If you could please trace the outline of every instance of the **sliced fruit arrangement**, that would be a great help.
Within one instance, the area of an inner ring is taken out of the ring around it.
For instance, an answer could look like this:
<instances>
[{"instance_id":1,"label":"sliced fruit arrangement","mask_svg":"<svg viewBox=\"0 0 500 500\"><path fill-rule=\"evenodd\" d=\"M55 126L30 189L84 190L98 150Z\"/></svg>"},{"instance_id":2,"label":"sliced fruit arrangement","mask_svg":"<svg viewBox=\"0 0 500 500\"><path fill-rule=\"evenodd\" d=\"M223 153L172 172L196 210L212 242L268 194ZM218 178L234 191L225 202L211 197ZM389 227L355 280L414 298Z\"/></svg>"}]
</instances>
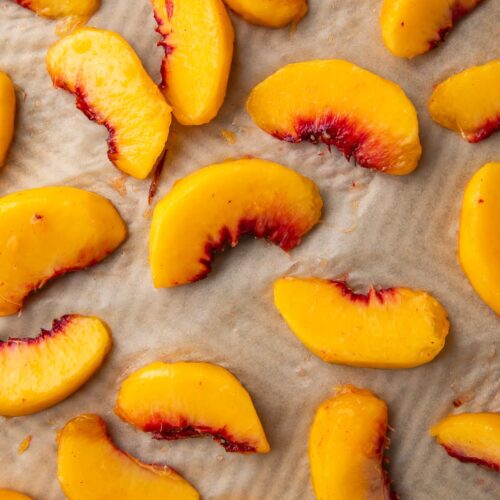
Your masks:
<instances>
[{"instance_id":1,"label":"sliced fruit arrangement","mask_svg":"<svg viewBox=\"0 0 500 500\"><path fill-rule=\"evenodd\" d=\"M176 183L170 192L155 208L150 236L150 263L155 287L171 287L196 281L205 277L210 271L212 258L217 250L221 250L227 245L236 246L241 235L250 233L259 238L265 238L288 251L299 244L303 236L318 222L321 215L322 203L318 188L313 182L290 169L279 164L257 159L244 159L206 166Z\"/></svg>"},{"instance_id":2,"label":"sliced fruit arrangement","mask_svg":"<svg viewBox=\"0 0 500 500\"><path fill-rule=\"evenodd\" d=\"M0 489L0 500L31 500L31 497L28 496L24 494L11 490L4 489Z\"/></svg>"},{"instance_id":3,"label":"sliced fruit arrangement","mask_svg":"<svg viewBox=\"0 0 500 500\"><path fill-rule=\"evenodd\" d=\"M64 494L71 500L105 500L117 498L124 500L162 499L167 500L197 500L199 496L198 492L176 472L167 466L145 464L115 446L108 434L105 422L100 416L92 414L83 414L68 422L58 435L58 466L57 475Z\"/></svg>"},{"instance_id":4,"label":"sliced fruit arrangement","mask_svg":"<svg viewBox=\"0 0 500 500\"><path fill-rule=\"evenodd\" d=\"M21 0L14 0L20 5L35 12L38 15L50 18L57 18L73 16L79 18L85 23L98 9L100 5L100 0Z\"/></svg>"},{"instance_id":5,"label":"sliced fruit arrangement","mask_svg":"<svg viewBox=\"0 0 500 500\"><path fill-rule=\"evenodd\" d=\"M407 174L416 168L421 155L416 109L399 86L347 61L339 60L316 60L285 66L256 86L251 93L247 103L247 109L256 124L266 132L281 140L293 143L306 141L336 146L349 160L352 156L360 166L395 175Z\"/></svg>"},{"instance_id":6,"label":"sliced fruit arrangement","mask_svg":"<svg viewBox=\"0 0 500 500\"><path fill-rule=\"evenodd\" d=\"M97 318L71 314L54 321L51 331L43 330L37 338L11 338L4 342L0 342L0 415L11 417L31 414L53 406L73 393L89 379L101 365L111 346L111 337L105 325Z\"/></svg>"},{"instance_id":7,"label":"sliced fruit arrangement","mask_svg":"<svg viewBox=\"0 0 500 500\"><path fill-rule=\"evenodd\" d=\"M162 64L163 81L161 87L168 101L172 107L175 118L184 125L199 125L207 123L216 116L224 100L233 55L234 33L232 25L222 0L151 0L158 25L157 31L162 37L160 44L164 49L165 53Z\"/></svg>"},{"instance_id":8,"label":"sliced fruit arrangement","mask_svg":"<svg viewBox=\"0 0 500 500\"><path fill-rule=\"evenodd\" d=\"M389 481L383 467L384 449L387 443L388 411L386 403L369 391L348 385L340 387L336 396L326 401L318 408L311 428L309 442L309 455L313 487L317 498L324 500L369 499L383 499L396 498L391 494Z\"/></svg>"},{"instance_id":9,"label":"sliced fruit arrangement","mask_svg":"<svg viewBox=\"0 0 500 500\"><path fill-rule=\"evenodd\" d=\"M223 367L207 363L195 362L184 362L170 363L156 362L142 368L131 375L124 381L120 389L115 409L116 414L129 423L144 431L153 433L156 439L176 440L190 437L211 436L223 446L227 452L266 453L270 450L265 434L249 394L236 377Z\"/></svg>"},{"instance_id":10,"label":"sliced fruit arrangement","mask_svg":"<svg viewBox=\"0 0 500 500\"><path fill-rule=\"evenodd\" d=\"M5 161L14 133L14 128L16 105L16 99L14 86L8 75L0 71L0 167L4 165Z\"/></svg>"},{"instance_id":11,"label":"sliced fruit arrangement","mask_svg":"<svg viewBox=\"0 0 500 500\"><path fill-rule=\"evenodd\" d=\"M431 428L430 432L449 455L463 462L469 462L484 466L500 472L500 413L465 413L456 415L449 415Z\"/></svg>"},{"instance_id":12,"label":"sliced fruit arrangement","mask_svg":"<svg viewBox=\"0 0 500 500\"><path fill-rule=\"evenodd\" d=\"M487 138L500 129L500 74L500 58L482 65L472 67L449 78L436 86L430 99L429 108L432 118L440 125L459 133L464 139L471 143L477 143Z\"/></svg>"},{"instance_id":13,"label":"sliced fruit arrangement","mask_svg":"<svg viewBox=\"0 0 500 500\"><path fill-rule=\"evenodd\" d=\"M94 193L70 187L47 187L18 192L0 198L0 246L2 250L0 254L0 316L15 314L21 309L25 297L33 291L42 287L49 279L68 272L83 269L99 262L116 249L126 237L126 226L117 211L108 200Z\"/></svg>"},{"instance_id":14,"label":"sliced fruit arrangement","mask_svg":"<svg viewBox=\"0 0 500 500\"><path fill-rule=\"evenodd\" d=\"M412 0L384 0L381 18L382 34L385 45L395 56L410 58L423 54L434 48L443 41L456 22L476 7L482 0L420 0L416 2Z\"/></svg>"},{"instance_id":15,"label":"sliced fruit arrangement","mask_svg":"<svg viewBox=\"0 0 500 500\"><path fill-rule=\"evenodd\" d=\"M464 271L479 296L500 316L500 162L485 164L472 178L468 184L464 194L459 235L459 260Z\"/></svg>"},{"instance_id":16,"label":"sliced fruit arrangement","mask_svg":"<svg viewBox=\"0 0 500 500\"><path fill-rule=\"evenodd\" d=\"M432 361L443 348L449 327L446 311L437 300L425 292L402 288L394 288L377 291L372 288L367 295L354 293L344 282L309 278L296 278L288 277L277 280L274 285L274 303L291 329L304 345L324 361L355 366L378 368L412 368Z\"/></svg>"},{"instance_id":17,"label":"sliced fruit arrangement","mask_svg":"<svg viewBox=\"0 0 500 500\"><path fill-rule=\"evenodd\" d=\"M272 28L281 28L291 23L300 21L306 14L308 10L307 0L225 0L226 4L236 13L251 23Z\"/></svg>"},{"instance_id":18,"label":"sliced fruit arrangement","mask_svg":"<svg viewBox=\"0 0 500 500\"><path fill-rule=\"evenodd\" d=\"M81 28L52 45L47 54L47 68L55 86L64 89L76 95L76 106L90 119L106 127L109 131L108 146L108 158L122 171L141 180L147 176L163 153L168 136L171 119L171 110L164 97L144 69L140 60L130 45L119 34L109 31L91 28Z\"/></svg>"}]
</instances>

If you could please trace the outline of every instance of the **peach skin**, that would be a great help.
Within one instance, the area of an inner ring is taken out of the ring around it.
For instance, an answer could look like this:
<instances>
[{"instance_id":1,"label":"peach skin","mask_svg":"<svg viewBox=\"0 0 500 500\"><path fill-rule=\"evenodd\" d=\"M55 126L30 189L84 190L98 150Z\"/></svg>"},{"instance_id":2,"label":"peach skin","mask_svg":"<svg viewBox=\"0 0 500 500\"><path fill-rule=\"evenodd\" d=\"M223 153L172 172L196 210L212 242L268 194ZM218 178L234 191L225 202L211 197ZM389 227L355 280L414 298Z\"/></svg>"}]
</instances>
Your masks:
<instances>
[{"instance_id":1,"label":"peach skin","mask_svg":"<svg viewBox=\"0 0 500 500\"><path fill-rule=\"evenodd\" d=\"M70 420L58 434L58 459L57 476L62 489L67 498L73 500L109 500L113 499L130 500L160 499L165 500L199 500L199 493L176 472L167 466L146 464L116 447L107 433L106 423L99 415L85 414Z\"/></svg>"},{"instance_id":2,"label":"peach skin","mask_svg":"<svg viewBox=\"0 0 500 500\"><path fill-rule=\"evenodd\" d=\"M266 238L287 251L298 245L302 237L317 224L321 215L322 203L318 188L313 182L290 169L278 164L258 159L242 159L205 167L177 182L169 193L155 208L150 235L150 263L155 287L171 287L200 280L209 273L214 254L229 244L234 247L242 235L251 233L257 238ZM186 221L189 221L189 231L186 231Z\"/></svg>"},{"instance_id":3,"label":"peach skin","mask_svg":"<svg viewBox=\"0 0 500 500\"><path fill-rule=\"evenodd\" d=\"M4 489L0 489L0 500L32 500L31 497L30 497L26 495L12 490Z\"/></svg>"},{"instance_id":4,"label":"peach skin","mask_svg":"<svg viewBox=\"0 0 500 500\"><path fill-rule=\"evenodd\" d=\"M458 133L466 140L471 143L477 143L487 138L500 129L500 62L500 58L479 66L475 66L453 76L436 86L432 94L429 105L429 110L433 120L442 126Z\"/></svg>"},{"instance_id":5,"label":"peach skin","mask_svg":"<svg viewBox=\"0 0 500 500\"><path fill-rule=\"evenodd\" d=\"M38 15L53 19L65 17L73 17L79 19L82 23L87 21L98 9L100 5L100 0L18 0L14 0L20 5L35 12Z\"/></svg>"},{"instance_id":6,"label":"peach skin","mask_svg":"<svg viewBox=\"0 0 500 500\"><path fill-rule=\"evenodd\" d=\"M0 415L10 417L32 414L55 405L73 393L89 379L100 367L111 346L111 337L105 325L97 318L71 314L54 321L51 331L43 330L36 338L12 338L0 344Z\"/></svg>"},{"instance_id":7,"label":"peach skin","mask_svg":"<svg viewBox=\"0 0 500 500\"><path fill-rule=\"evenodd\" d=\"M465 413L456 415L449 415L431 428L430 433L445 450L451 456L462 462L468 462L478 464L494 470L500 473L500 413Z\"/></svg>"},{"instance_id":8,"label":"peach skin","mask_svg":"<svg viewBox=\"0 0 500 500\"><path fill-rule=\"evenodd\" d=\"M272 28L281 28L291 23L300 21L306 14L308 10L307 0L225 0L226 4L236 13L249 22L254 24Z\"/></svg>"},{"instance_id":9,"label":"peach skin","mask_svg":"<svg viewBox=\"0 0 500 500\"><path fill-rule=\"evenodd\" d=\"M96 194L79 189L67 187L47 187L18 192L0 198L0 246L3 250L0 254L0 316L12 315L20 311L25 297L33 291L42 287L49 279L68 272L82 269L95 264L102 260L122 243L126 236L126 226L117 211L108 200Z\"/></svg>"},{"instance_id":10,"label":"peach skin","mask_svg":"<svg viewBox=\"0 0 500 500\"><path fill-rule=\"evenodd\" d=\"M461 266L472 285L483 301L491 307L496 314L500 316L500 169L500 162L486 164L477 171L468 184L464 194L459 234L459 246L458 253Z\"/></svg>"},{"instance_id":11,"label":"peach skin","mask_svg":"<svg viewBox=\"0 0 500 500\"><path fill-rule=\"evenodd\" d=\"M194 362L163 363L155 362L135 372L124 381L119 391L115 412L119 417L143 431L152 433L156 439L174 440L192 437L211 436L223 446L227 452L258 453L267 453L270 448L260 421L249 394L236 377L223 367L208 363Z\"/></svg>"},{"instance_id":12,"label":"peach skin","mask_svg":"<svg viewBox=\"0 0 500 500\"><path fill-rule=\"evenodd\" d=\"M397 498L391 491L389 481L383 467L384 448L387 444L388 411L386 403L369 391L348 385L338 387L338 394L320 405L315 415L309 438L309 455L313 487L317 498L323 500L352 500L356 499L387 500Z\"/></svg>"},{"instance_id":13,"label":"peach skin","mask_svg":"<svg viewBox=\"0 0 500 500\"><path fill-rule=\"evenodd\" d=\"M266 132L281 140L293 143L308 141L337 147L349 161L352 156L360 166L395 175L408 174L416 168L421 155L416 109L399 86L347 61L339 60L315 60L285 66L259 84L253 89L247 102L247 110L256 124Z\"/></svg>"},{"instance_id":14,"label":"peach skin","mask_svg":"<svg viewBox=\"0 0 500 500\"><path fill-rule=\"evenodd\" d=\"M446 311L437 300L425 292L402 288L394 288L377 291L373 288L365 295L354 293L344 282L309 278L298 278L288 277L277 280L274 285L274 295L275 305L293 332L308 349L325 361L335 363L363 367L395 369L415 367L432 361L444 347L446 337L449 331L449 324Z\"/></svg>"},{"instance_id":15,"label":"peach skin","mask_svg":"<svg viewBox=\"0 0 500 500\"><path fill-rule=\"evenodd\" d=\"M16 99L14 86L10 78L4 73L0 71L0 167L4 165L5 161L14 133L14 128L16 105Z\"/></svg>"},{"instance_id":16,"label":"peach skin","mask_svg":"<svg viewBox=\"0 0 500 500\"><path fill-rule=\"evenodd\" d=\"M396 56L410 58L423 54L434 48L442 42L455 23L477 6L481 0L384 0L381 17L382 37L387 48Z\"/></svg>"},{"instance_id":17,"label":"peach skin","mask_svg":"<svg viewBox=\"0 0 500 500\"><path fill-rule=\"evenodd\" d=\"M52 45L47 54L46 60L48 71L55 86L66 90L76 95L76 106L90 119L106 127L109 131L108 146L108 157L117 168L134 177L142 179L148 175L162 155L169 132L171 117L171 110L164 97L144 69L140 60L130 45L119 34L109 31L91 28L81 28Z\"/></svg>"},{"instance_id":18,"label":"peach skin","mask_svg":"<svg viewBox=\"0 0 500 500\"><path fill-rule=\"evenodd\" d=\"M157 31L163 39L158 44L163 46L165 53L162 64L163 81L161 87L169 103L172 107L175 118L183 125L201 125L209 122L216 116L224 101L233 54L234 34L232 25L222 0L151 0L158 25Z\"/></svg>"}]
</instances>

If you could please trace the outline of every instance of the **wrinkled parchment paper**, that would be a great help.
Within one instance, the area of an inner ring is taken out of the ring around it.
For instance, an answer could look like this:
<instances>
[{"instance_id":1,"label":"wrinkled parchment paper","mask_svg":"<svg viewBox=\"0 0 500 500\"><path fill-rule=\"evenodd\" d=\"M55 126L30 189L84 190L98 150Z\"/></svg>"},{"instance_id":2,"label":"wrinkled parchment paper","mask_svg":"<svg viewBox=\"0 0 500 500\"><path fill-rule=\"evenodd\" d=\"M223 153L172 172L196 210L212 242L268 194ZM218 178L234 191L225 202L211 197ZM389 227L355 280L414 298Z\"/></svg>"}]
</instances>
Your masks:
<instances>
[{"instance_id":1,"label":"wrinkled parchment paper","mask_svg":"<svg viewBox=\"0 0 500 500\"><path fill-rule=\"evenodd\" d=\"M56 432L67 420L85 411L103 414L119 446L147 462L162 462L173 466L198 488L205 500L304 500L314 498L310 485L307 452L308 431L317 405L331 394L335 385L348 382L372 389L389 403L392 429L389 468L396 492L411 500L500 499L499 475L452 459L427 435L427 428L450 411L500 410L500 320L475 294L458 265L456 256L458 217L466 181L486 161L500 160L500 134L473 146L431 121L426 106L433 84L465 68L500 56L500 1L488 0L459 24L441 48L410 62L393 57L382 44L378 19L382 0L310 0L310 14L293 30L273 30L251 26L233 15L238 42L226 102L217 119L207 126L195 128L173 126L158 200L167 192L175 180L207 164L248 154L283 163L318 182L326 205L322 223L289 255L269 243L247 239L216 259L213 272L202 282L170 290L154 290L146 257L151 214L147 202L149 183L123 177L106 159L106 130L91 122L75 108L73 96L52 87L43 59L50 43L56 39L56 23L40 18L8 0L0 0L0 68L10 74L19 88L16 138L7 165L0 174L0 194L46 185L68 185L92 190L111 199L129 224L130 238L117 252L97 267L57 279L29 300L20 317L0 318L0 338L36 335L41 327L49 327L53 318L72 312L97 315L111 326L115 347L101 371L81 391L50 410L29 417L0 419L0 486L21 490L40 500L64 499L56 478ZM284 64L316 58L345 58L400 84L418 108L424 154L419 168L411 175L399 178L373 173L347 163L336 150L330 154L324 146L284 144L259 131L245 112L245 100L252 87ZM448 309L453 326L444 351L433 363L416 369L395 371L362 369L329 365L309 353L287 327L272 304L272 282L284 274L349 277L351 284L364 290L369 285L420 287L434 294ZM121 422L112 412L119 383L132 370L154 360L203 360L221 364L235 373L250 391L273 449L266 457L228 454L210 439L159 442ZM161 54L149 0L102 0L102 8L88 24L120 32L133 46L154 79L158 82ZM17 447L27 435L32 435L31 447L21 455ZM237 135L233 145L222 136L223 130ZM452 402L459 397L466 402L454 410Z\"/></svg>"}]
</instances>

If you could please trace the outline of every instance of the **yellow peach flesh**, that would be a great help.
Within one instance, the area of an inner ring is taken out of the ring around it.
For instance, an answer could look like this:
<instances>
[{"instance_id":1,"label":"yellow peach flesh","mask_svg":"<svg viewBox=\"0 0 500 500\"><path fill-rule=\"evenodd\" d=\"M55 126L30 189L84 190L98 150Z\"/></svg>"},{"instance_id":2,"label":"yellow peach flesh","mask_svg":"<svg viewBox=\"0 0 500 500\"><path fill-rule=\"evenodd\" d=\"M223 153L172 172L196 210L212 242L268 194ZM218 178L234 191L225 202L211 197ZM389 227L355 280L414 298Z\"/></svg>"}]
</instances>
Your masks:
<instances>
[{"instance_id":1,"label":"yellow peach flesh","mask_svg":"<svg viewBox=\"0 0 500 500\"><path fill-rule=\"evenodd\" d=\"M70 17L69 16L80 18L84 22L87 20L96 12L100 5L100 0L14 0L19 4L24 7L33 11L38 15L50 18Z\"/></svg>"},{"instance_id":2,"label":"yellow peach flesh","mask_svg":"<svg viewBox=\"0 0 500 500\"><path fill-rule=\"evenodd\" d=\"M0 167L4 165L5 161L14 133L14 127L16 104L16 99L14 86L10 78L4 73L0 71Z\"/></svg>"},{"instance_id":3,"label":"yellow peach flesh","mask_svg":"<svg viewBox=\"0 0 500 500\"><path fill-rule=\"evenodd\" d=\"M12 490L4 489L0 489L0 500L32 500L31 497L30 497L26 495Z\"/></svg>"}]
</instances>

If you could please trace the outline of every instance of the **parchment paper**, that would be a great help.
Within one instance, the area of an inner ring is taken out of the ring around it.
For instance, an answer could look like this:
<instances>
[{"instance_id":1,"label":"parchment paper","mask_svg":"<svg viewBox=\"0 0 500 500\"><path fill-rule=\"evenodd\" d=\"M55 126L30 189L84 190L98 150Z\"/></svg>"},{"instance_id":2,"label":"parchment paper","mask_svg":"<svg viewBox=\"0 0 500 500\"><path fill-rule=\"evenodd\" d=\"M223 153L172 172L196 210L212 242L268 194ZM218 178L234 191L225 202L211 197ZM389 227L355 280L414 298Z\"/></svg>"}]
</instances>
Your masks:
<instances>
[{"instance_id":1,"label":"parchment paper","mask_svg":"<svg viewBox=\"0 0 500 500\"><path fill-rule=\"evenodd\" d=\"M55 318L70 312L97 315L111 326L115 347L101 371L80 391L52 409L24 418L0 419L0 487L15 488L41 500L63 499L56 477L56 432L67 420L85 411L103 414L118 445L145 461L172 465L197 487L205 500L312 499L307 456L308 431L316 408L340 382L369 387L388 402L392 429L389 468L396 492L411 500L472 499L491 500L500 498L500 480L495 473L451 459L427 434L428 427L450 411L500 410L499 318L474 293L456 259L458 218L464 186L472 174L487 161L499 160L500 134L473 146L431 121L426 106L433 84L469 66L499 57L500 1L488 0L459 24L442 47L410 62L392 56L382 44L379 24L380 0L310 0L310 12L295 31L258 28L232 16L238 39L226 102L217 119L208 126L189 128L173 125L158 201L176 180L204 165L249 154L285 164L318 182L325 201L324 221L290 255L263 241L244 240L238 247L218 257L208 280L171 290L154 290L147 261L147 247L150 222L147 201L149 183L123 177L106 159L106 130L91 122L75 108L73 96L53 88L43 62L47 48L56 38L56 23L40 18L8 0L0 0L0 68L10 74L19 88L16 136L7 165L0 174L0 195L44 185L68 185L92 190L111 199L128 223L130 238L115 254L96 267L57 279L30 299L19 317L0 318L0 337L35 335ZM330 154L324 146L282 144L255 127L245 110L245 99L254 85L285 64L315 58L345 58L400 84L418 108L424 154L419 168L410 176L398 178L374 173L347 163L336 150ZM296 339L273 306L272 283L279 276L290 274L329 277L348 276L351 284L363 291L370 285L419 287L433 293L449 311L452 327L444 352L432 363L416 369L395 371L360 369L326 364L314 356ZM119 383L125 375L152 360L203 360L221 364L236 374L251 393L273 449L266 457L228 454L209 438L162 443L120 421L112 412ZM117 31L133 45L153 78L158 82L161 55L149 0L103 0L101 9L88 24ZM18 454L19 443L32 434L32 446L23 454ZM223 130L236 133L236 144L231 144L220 135ZM453 410L452 402L459 396L467 402Z\"/></svg>"}]
</instances>

